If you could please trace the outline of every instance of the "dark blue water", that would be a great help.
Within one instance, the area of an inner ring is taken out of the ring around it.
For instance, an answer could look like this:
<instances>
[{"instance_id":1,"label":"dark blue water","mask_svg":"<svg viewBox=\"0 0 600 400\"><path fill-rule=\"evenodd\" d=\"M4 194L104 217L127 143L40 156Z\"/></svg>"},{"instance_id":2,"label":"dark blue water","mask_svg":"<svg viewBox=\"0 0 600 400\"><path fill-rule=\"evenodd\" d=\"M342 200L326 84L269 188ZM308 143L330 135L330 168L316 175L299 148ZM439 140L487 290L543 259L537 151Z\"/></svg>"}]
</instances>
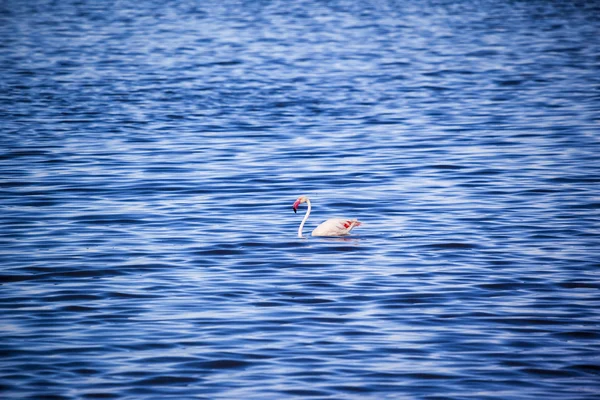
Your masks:
<instances>
[{"instance_id":1,"label":"dark blue water","mask_svg":"<svg viewBox=\"0 0 600 400\"><path fill-rule=\"evenodd\" d=\"M263 399L267 398L476 399L597 399L600 388L600 3L592 1L184 1L38 1L3 1L0 5L0 390L2 398L69 399ZM356 217L365 223L344 240L307 236L318 223L330 217ZM312 198L313 210L302 240L295 235L305 208L294 214L291 205L302 193Z\"/></svg>"}]
</instances>

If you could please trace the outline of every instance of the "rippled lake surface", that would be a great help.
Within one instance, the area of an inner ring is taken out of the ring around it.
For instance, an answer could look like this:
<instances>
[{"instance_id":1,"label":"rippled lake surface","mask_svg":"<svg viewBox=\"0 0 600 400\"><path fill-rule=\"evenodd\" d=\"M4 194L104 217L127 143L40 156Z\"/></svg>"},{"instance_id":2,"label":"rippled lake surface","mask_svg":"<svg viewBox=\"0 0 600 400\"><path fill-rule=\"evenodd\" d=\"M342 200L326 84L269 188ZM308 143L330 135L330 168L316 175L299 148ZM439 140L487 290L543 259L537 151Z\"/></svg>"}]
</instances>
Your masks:
<instances>
[{"instance_id":1,"label":"rippled lake surface","mask_svg":"<svg viewBox=\"0 0 600 400\"><path fill-rule=\"evenodd\" d=\"M68 399L263 399L267 398L532 399L597 399L600 394L600 8L599 2L519 1L114 1L4 1L0 6L0 308L0 390L3 398ZM364 224L346 238L311 238L311 229L331 216L359 218ZM310 196L313 210L301 239L296 231L306 208L294 215L291 205L302 194Z\"/></svg>"}]
</instances>

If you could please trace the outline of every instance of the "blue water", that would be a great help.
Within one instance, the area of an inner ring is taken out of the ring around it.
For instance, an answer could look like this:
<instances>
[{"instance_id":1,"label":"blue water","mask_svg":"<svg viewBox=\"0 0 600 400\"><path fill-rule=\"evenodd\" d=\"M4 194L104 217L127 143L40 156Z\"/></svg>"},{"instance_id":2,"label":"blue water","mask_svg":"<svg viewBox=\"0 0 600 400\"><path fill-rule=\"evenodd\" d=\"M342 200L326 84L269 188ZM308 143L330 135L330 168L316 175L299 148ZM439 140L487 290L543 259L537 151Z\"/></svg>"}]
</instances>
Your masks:
<instances>
[{"instance_id":1,"label":"blue water","mask_svg":"<svg viewBox=\"0 0 600 400\"><path fill-rule=\"evenodd\" d=\"M600 390L600 3L592 1L191 1L38 1L2 1L0 17L0 392L4 399L265 399L270 398L399 399L598 399ZM312 228L331 217L359 218L364 224L344 239L309 237ZM295 215L291 206L299 195L309 195L314 206L302 239L295 235L306 205Z\"/></svg>"}]
</instances>

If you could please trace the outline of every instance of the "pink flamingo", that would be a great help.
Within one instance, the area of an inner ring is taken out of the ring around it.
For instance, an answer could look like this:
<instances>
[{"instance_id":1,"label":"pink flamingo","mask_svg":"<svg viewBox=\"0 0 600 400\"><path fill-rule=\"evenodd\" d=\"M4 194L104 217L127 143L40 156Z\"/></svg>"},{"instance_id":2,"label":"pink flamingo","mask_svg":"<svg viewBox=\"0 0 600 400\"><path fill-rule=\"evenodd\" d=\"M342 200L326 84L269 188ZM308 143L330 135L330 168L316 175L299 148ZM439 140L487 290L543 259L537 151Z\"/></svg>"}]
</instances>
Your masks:
<instances>
[{"instance_id":1,"label":"pink flamingo","mask_svg":"<svg viewBox=\"0 0 600 400\"><path fill-rule=\"evenodd\" d=\"M355 219L339 219L330 219L323 222L312 231L312 236L343 236L348 235L353 228L361 225L361 222ZM293 205L293 209L296 214L298 207L301 203L308 203L308 209L298 229L298 237L302 238L302 232L304 225L308 218L311 211L311 202L307 196L300 196Z\"/></svg>"}]
</instances>

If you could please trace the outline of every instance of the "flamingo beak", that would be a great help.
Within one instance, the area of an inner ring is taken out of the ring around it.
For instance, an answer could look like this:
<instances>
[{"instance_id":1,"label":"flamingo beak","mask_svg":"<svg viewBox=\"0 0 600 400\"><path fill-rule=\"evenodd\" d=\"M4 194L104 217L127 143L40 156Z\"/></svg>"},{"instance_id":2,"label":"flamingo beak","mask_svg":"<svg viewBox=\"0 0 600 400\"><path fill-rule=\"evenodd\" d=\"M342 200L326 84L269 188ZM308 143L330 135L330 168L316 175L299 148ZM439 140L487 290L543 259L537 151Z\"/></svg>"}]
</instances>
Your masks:
<instances>
[{"instance_id":1,"label":"flamingo beak","mask_svg":"<svg viewBox=\"0 0 600 400\"><path fill-rule=\"evenodd\" d=\"M295 214L297 211L297 209L300 203L300 199L298 199L298 201L297 199L293 205L293 209Z\"/></svg>"}]
</instances>

